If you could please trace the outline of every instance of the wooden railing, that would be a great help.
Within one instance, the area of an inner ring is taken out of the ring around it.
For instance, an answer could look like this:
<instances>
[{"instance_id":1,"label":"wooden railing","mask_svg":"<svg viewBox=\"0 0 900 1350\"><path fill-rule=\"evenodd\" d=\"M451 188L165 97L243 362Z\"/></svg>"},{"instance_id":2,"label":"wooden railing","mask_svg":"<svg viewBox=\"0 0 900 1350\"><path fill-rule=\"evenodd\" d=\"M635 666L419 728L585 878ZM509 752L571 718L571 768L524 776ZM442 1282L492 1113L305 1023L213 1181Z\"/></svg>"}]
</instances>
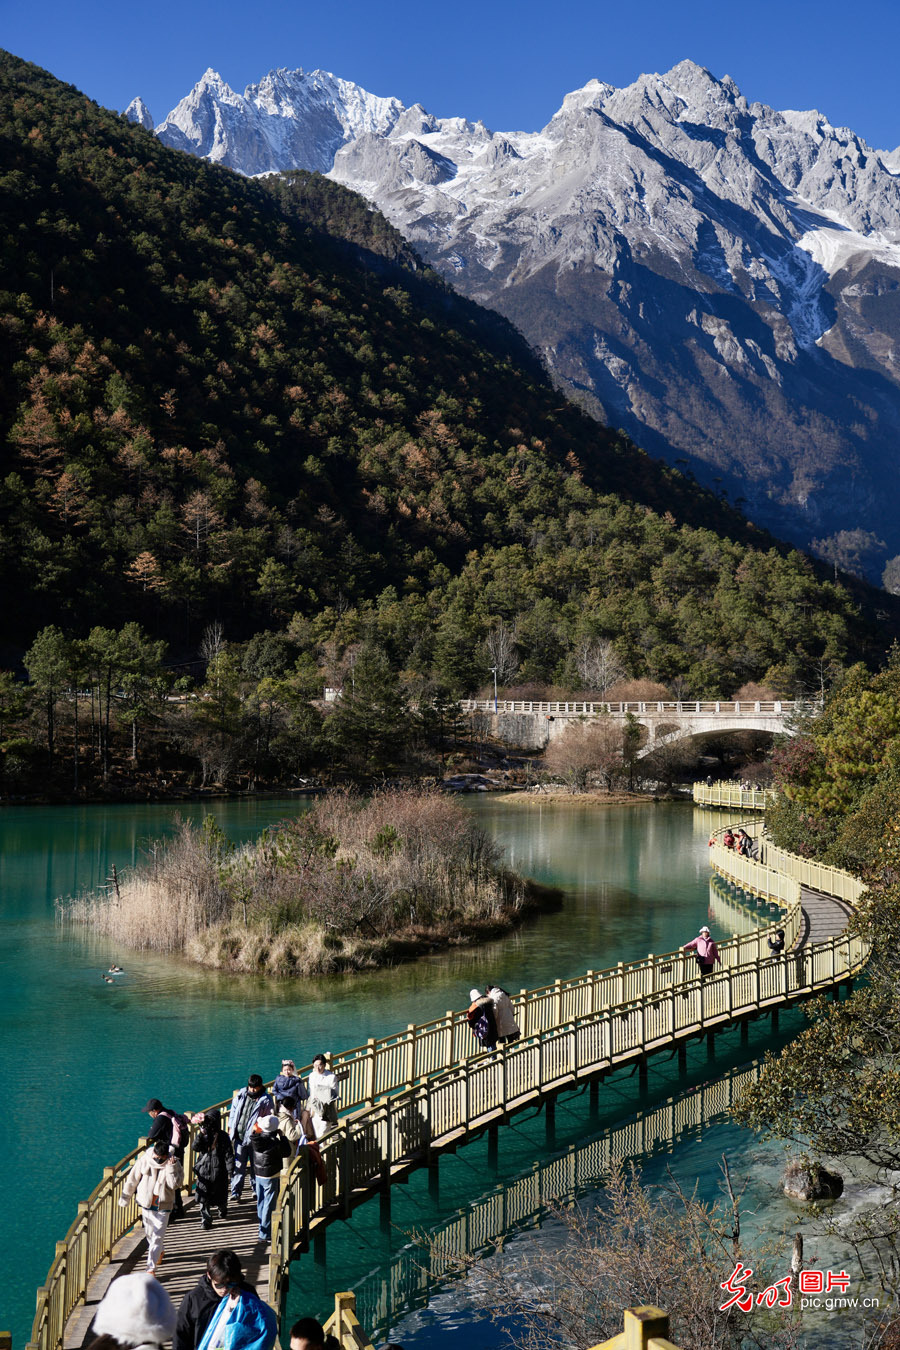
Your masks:
<instances>
[{"instance_id":1,"label":"wooden railing","mask_svg":"<svg viewBox=\"0 0 900 1350\"><path fill-rule=\"evenodd\" d=\"M339 1342L342 1350L372 1350L371 1342L356 1316L356 1298L353 1292L335 1293L335 1309L324 1325L325 1335L333 1335Z\"/></svg>"},{"instance_id":2,"label":"wooden railing","mask_svg":"<svg viewBox=\"0 0 900 1350\"><path fill-rule=\"evenodd\" d=\"M638 716L652 714L745 716L764 715L786 716L810 705L784 700L753 701L695 700L660 701L650 700L616 702L598 701L550 701L497 699L496 712L553 715L592 716L604 715L623 716L628 713ZM463 712L495 712L495 699L462 700L459 706Z\"/></svg>"},{"instance_id":3,"label":"wooden railing","mask_svg":"<svg viewBox=\"0 0 900 1350\"><path fill-rule=\"evenodd\" d=\"M744 788L739 784L719 781L709 785L704 782L695 782L692 787L692 795L694 803L699 806L735 808L741 810L755 810L764 811L774 800L776 790L769 788Z\"/></svg>"},{"instance_id":4,"label":"wooden railing","mask_svg":"<svg viewBox=\"0 0 900 1350\"><path fill-rule=\"evenodd\" d=\"M362 1111L344 1121L321 1141L325 1181L312 1176L306 1151L302 1149L285 1176L275 1217L270 1265L270 1301L277 1307L284 1278L294 1254L316 1228L350 1213L355 1204L391 1184L393 1177L429 1160L434 1150L458 1143L522 1107L625 1062L639 1061L650 1052L739 1018L830 987L857 973L867 952L860 938L845 934L780 958L752 959L659 990L624 999L613 1007L573 1017L568 1023L504 1047L496 1053L469 1058L447 1072Z\"/></svg>"},{"instance_id":5,"label":"wooden railing","mask_svg":"<svg viewBox=\"0 0 900 1350\"><path fill-rule=\"evenodd\" d=\"M513 1000L523 1039L487 1065L492 1073L503 1065L504 1092L521 1093L531 1072L539 1093L552 1077L555 1065L574 1053L581 1074L589 1028L599 1068L661 1038L675 1038L689 1026L704 1026L738 1009L807 991L807 985L775 987L763 930L721 943L719 970L699 986L694 958L681 950L519 992ZM342 1109L357 1113L328 1142L329 1178L350 1176L366 1153L360 1131L373 1131L382 1173L419 1138L421 1102L427 1102L427 1139L451 1127L465 1134L495 1090L483 1076L484 1059L469 1059L474 1044L465 1014L450 1011L442 1017L334 1055L333 1067L344 1074ZM138 1219L137 1205L117 1206L124 1180L145 1141L110 1169L79 1210L38 1293L30 1350L59 1350L68 1316L85 1298L88 1281ZM789 911L782 923L789 948L799 933L800 883L836 894L854 904L863 886L853 878L765 845L759 862L739 857L716 839L710 849L711 865L746 889L776 900ZM272 1264L274 1296L279 1297L281 1280L298 1237L315 1213L346 1202L328 1189L318 1196L306 1171L293 1169L276 1213ZM816 947L816 988L854 971L865 957L861 947L845 948ZM186 1185L193 1179L190 1144L185 1159ZM337 1152L352 1139L353 1164ZM464 1093L465 1111L452 1094ZM281 1242L279 1259L275 1260L275 1241ZM229 1100L216 1104L226 1111Z\"/></svg>"},{"instance_id":6,"label":"wooden railing","mask_svg":"<svg viewBox=\"0 0 900 1350\"><path fill-rule=\"evenodd\" d=\"M468 1257L494 1250L507 1234L532 1226L554 1208L575 1202L586 1190L598 1187L613 1165L661 1149L669 1151L678 1140L693 1133L714 1116L729 1110L740 1094L759 1077L760 1065L733 1070L643 1111L548 1160L536 1159L534 1166L498 1191L494 1187L430 1233L427 1255L416 1245L405 1246L393 1259L387 1279L375 1275L356 1286L357 1311L367 1327L381 1339L402 1315L427 1304L433 1286L466 1269Z\"/></svg>"}]
</instances>

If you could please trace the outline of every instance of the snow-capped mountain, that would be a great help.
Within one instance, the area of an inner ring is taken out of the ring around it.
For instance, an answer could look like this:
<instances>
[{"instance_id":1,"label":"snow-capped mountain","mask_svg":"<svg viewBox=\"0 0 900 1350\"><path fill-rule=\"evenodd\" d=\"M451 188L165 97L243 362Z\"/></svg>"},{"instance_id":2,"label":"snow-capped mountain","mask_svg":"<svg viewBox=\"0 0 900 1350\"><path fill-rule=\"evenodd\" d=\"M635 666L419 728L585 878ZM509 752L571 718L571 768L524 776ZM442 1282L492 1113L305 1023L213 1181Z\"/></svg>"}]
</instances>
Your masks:
<instances>
[{"instance_id":1,"label":"snow-capped mountain","mask_svg":"<svg viewBox=\"0 0 900 1350\"><path fill-rule=\"evenodd\" d=\"M258 84L247 87L243 95L236 94L211 68L155 131L161 140L170 147L185 150L249 175L300 168L327 172L332 166L336 152L344 143L362 135L387 136L405 111L399 100L378 98L355 85L325 72L273 71Z\"/></svg>"},{"instance_id":2,"label":"snow-capped mountain","mask_svg":"<svg viewBox=\"0 0 900 1350\"><path fill-rule=\"evenodd\" d=\"M125 110L124 115L130 122L136 123L148 130L155 130L152 115L141 97L136 97Z\"/></svg>"},{"instance_id":3,"label":"snow-capped mountain","mask_svg":"<svg viewBox=\"0 0 900 1350\"><path fill-rule=\"evenodd\" d=\"M804 543L842 531L865 530L886 542L870 548L869 570L900 549L900 521L882 481L896 472L900 439L900 151L880 152L816 112L779 112L745 99L734 84L686 61L664 75L645 75L623 90L595 80L570 95L540 133L495 132L460 118L439 119L320 72L275 72L239 97L211 71L156 131L167 143L253 174L299 167L319 170L366 195L459 290L510 317L540 352L559 381L653 452L688 459L700 478L720 480L754 518Z\"/></svg>"}]
</instances>

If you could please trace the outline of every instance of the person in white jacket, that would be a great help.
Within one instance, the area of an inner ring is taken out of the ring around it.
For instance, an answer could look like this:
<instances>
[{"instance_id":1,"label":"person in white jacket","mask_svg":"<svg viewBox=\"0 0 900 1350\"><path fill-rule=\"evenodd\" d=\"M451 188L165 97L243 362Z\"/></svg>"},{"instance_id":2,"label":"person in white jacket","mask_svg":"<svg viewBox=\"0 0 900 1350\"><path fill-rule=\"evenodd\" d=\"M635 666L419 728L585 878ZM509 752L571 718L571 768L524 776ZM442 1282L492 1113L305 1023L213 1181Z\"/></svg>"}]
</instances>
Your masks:
<instances>
[{"instance_id":1,"label":"person in white jacket","mask_svg":"<svg viewBox=\"0 0 900 1350\"><path fill-rule=\"evenodd\" d=\"M132 1167L124 1183L119 1205L125 1208L133 1195L141 1209L143 1226L148 1245L147 1270L153 1274L162 1258L165 1233L177 1193L183 1182L183 1166L177 1157L170 1155L168 1143L160 1140L140 1155Z\"/></svg>"},{"instance_id":2,"label":"person in white jacket","mask_svg":"<svg viewBox=\"0 0 900 1350\"><path fill-rule=\"evenodd\" d=\"M499 1044L512 1043L520 1038L521 1032L515 1017L512 1003L508 993L500 987L495 985L488 985L487 993L494 1005L495 1019Z\"/></svg>"}]
</instances>

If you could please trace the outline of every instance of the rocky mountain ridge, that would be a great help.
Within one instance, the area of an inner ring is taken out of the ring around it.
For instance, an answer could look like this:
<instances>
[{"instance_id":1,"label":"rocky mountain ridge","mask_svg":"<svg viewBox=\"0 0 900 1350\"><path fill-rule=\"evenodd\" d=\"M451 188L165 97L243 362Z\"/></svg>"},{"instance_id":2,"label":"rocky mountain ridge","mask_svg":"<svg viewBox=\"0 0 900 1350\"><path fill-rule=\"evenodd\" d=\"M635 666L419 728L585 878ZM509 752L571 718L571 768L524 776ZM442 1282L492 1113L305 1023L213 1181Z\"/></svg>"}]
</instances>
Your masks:
<instances>
[{"instance_id":1,"label":"rocky mountain ridge","mask_svg":"<svg viewBox=\"0 0 900 1350\"><path fill-rule=\"evenodd\" d=\"M664 75L645 75L623 90L595 79L571 94L541 132L493 132L479 122L431 116L424 108L377 97L323 72L276 71L239 97L211 71L155 131L164 142L252 175L298 167L323 171L368 197L460 291L510 317L537 349L562 386L655 453L690 463L698 477L742 498L752 519L876 578L886 559L900 552L900 526L883 483L894 475L900 419L900 151L880 152L816 112L777 111L745 99L735 84L686 61Z\"/></svg>"}]
</instances>

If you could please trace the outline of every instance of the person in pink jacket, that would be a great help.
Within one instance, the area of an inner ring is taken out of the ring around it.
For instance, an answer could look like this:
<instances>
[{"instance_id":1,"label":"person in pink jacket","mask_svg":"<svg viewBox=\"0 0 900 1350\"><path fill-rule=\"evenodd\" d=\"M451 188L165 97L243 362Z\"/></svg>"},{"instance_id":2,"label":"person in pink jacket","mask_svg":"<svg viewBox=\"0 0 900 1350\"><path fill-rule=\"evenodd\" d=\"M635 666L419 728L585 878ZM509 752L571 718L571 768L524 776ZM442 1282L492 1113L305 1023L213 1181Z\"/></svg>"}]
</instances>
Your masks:
<instances>
[{"instance_id":1,"label":"person in pink jacket","mask_svg":"<svg viewBox=\"0 0 900 1350\"><path fill-rule=\"evenodd\" d=\"M698 936L684 945L684 950L694 950L699 967L701 976L707 976L712 972L716 963L720 961L717 945L710 935L710 929L705 925L700 928Z\"/></svg>"}]
</instances>

